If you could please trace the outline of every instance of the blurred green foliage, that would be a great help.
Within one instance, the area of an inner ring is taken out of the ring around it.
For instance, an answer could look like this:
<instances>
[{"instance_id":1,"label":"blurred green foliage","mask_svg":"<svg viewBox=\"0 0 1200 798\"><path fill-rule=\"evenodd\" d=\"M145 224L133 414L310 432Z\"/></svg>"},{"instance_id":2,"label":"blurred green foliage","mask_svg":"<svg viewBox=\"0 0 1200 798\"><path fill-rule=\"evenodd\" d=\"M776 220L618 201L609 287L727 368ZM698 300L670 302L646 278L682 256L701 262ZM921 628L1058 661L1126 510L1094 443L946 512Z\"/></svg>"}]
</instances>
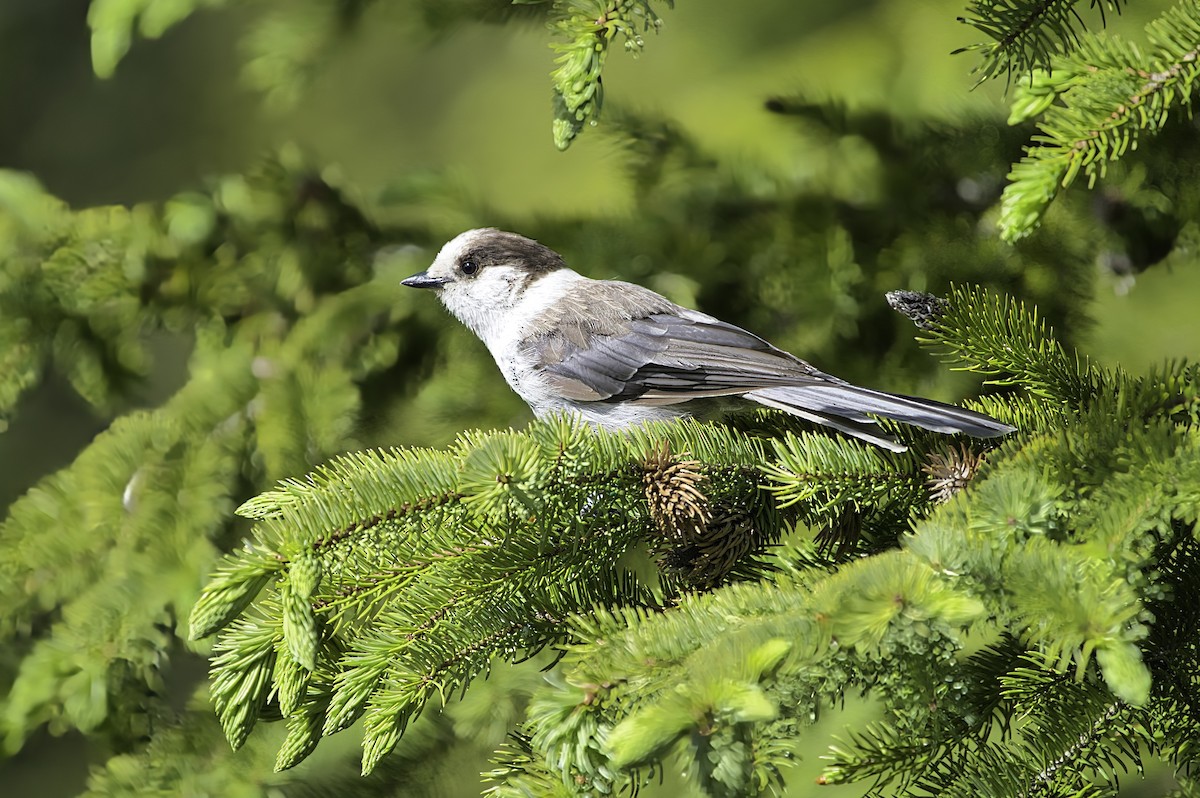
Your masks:
<instances>
[{"instance_id":1,"label":"blurred green foliage","mask_svg":"<svg viewBox=\"0 0 1200 798\"><path fill-rule=\"evenodd\" d=\"M160 790L254 791L276 783L318 791L303 768L287 778L268 776L276 742L252 742L250 755L228 753L202 698L178 712L196 682L177 630L216 555L240 540L231 505L334 454L371 445L443 445L465 427L523 425L529 417L473 337L447 321L429 297L407 296L397 279L424 267L441 242L467 227L496 224L539 238L585 274L633 280L754 330L840 376L878 387L954 400L979 388L975 377L948 372L914 345L907 323L887 310L881 294L899 288L944 292L952 282L984 284L1036 304L1064 340L1134 369L1196 352L1200 191L1193 122L1171 116L1153 144L1113 165L1094 193L1068 192L1050 208L1041 231L1013 246L1000 241L997 199L1033 128L1005 125L1006 106L995 85L971 93L970 60L946 56L973 35L953 21L960 5L738 3L688 0L664 16L663 30L640 59L611 58L603 75L611 91L599 125L561 155L547 136L549 51L544 7L480 1L267 3L213 10L214 2L11 0L0 7L0 166L10 168L0 181L0 409L12 426L0 439L0 497L16 501L0 534L6 553L0 691L12 694L0 719L13 770L42 793L61 750L37 731L88 731L95 794L129 794L149 759L137 755L147 733L162 751L205 752L239 769L237 785L180 787L199 773L165 774ZM412 761L453 739L472 784L499 735L439 719L428 732L437 744L406 738ZM1134 33L1161 8L1129 9L1115 24ZM523 688L495 684L476 701L519 701ZM131 501L150 479L152 502Z\"/></svg>"}]
</instances>

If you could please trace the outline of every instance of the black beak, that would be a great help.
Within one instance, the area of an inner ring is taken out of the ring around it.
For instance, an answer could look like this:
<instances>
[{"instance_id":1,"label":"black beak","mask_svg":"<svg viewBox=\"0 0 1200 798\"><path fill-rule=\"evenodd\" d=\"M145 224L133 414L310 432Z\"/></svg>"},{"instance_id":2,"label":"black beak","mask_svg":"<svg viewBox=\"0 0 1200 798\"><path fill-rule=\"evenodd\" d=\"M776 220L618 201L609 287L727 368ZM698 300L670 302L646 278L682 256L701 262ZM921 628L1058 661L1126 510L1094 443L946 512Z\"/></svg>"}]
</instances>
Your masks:
<instances>
[{"instance_id":1,"label":"black beak","mask_svg":"<svg viewBox=\"0 0 1200 798\"><path fill-rule=\"evenodd\" d=\"M429 276L427 270L414 275L401 281L402 285L415 288L438 288L451 281L449 278Z\"/></svg>"}]
</instances>

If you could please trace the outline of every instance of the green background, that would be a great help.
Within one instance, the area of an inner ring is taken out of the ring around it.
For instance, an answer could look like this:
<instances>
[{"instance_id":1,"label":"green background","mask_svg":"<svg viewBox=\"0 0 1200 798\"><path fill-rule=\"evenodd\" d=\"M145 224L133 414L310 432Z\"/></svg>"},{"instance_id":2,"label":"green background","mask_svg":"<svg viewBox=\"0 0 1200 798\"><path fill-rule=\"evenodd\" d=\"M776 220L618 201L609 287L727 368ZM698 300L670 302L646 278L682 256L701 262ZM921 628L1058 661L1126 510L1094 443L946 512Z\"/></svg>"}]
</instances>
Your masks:
<instances>
[{"instance_id":1,"label":"green background","mask_svg":"<svg viewBox=\"0 0 1200 798\"><path fill-rule=\"evenodd\" d=\"M429 203L424 212L449 226L462 202L503 209L506 217L612 218L634 213L635 188L621 142L606 133L603 119L564 154L553 149L550 133L549 35L540 23L466 24L431 31L401 1L371 5L361 26L335 43L294 105L284 107L246 85L242 71L247 25L269 11L269 4L200 12L157 41L139 41L111 79L102 82L91 73L85 3L80 0L5 0L0 11L0 167L29 171L74 207L164 199L218 174L243 170L267 150L289 141L353 188L367 208L386 206L396 185L416 173L448 175L458 197L454 203ZM732 170L753 163L757 172L830 183L852 204L861 186L852 169L863 167L852 137L835 142L807 136L790 121L763 110L767 97L795 94L937 122L983 119L1004 126L1005 96L1000 82L973 89L972 54L950 55L953 49L976 42L977 34L954 19L964 9L954 2L909 0L905 3L682 0L636 60L615 48L604 76L610 110L649 111L671 118ZM1172 357L1195 356L1200 337L1200 273L1174 260L1127 281L1102 272L1088 310L1093 324L1077 339L1085 353L1136 372ZM0 440L0 502L9 502L45 473L65 464L105 423L54 379L25 399L13 426ZM70 795L82 788L89 754L79 738L40 736L0 769L4 795ZM456 722L476 730L480 745L448 759L435 793L471 795L506 716L484 694L456 710ZM809 753L789 781L792 795L808 794L830 734L869 715L870 707L855 704L824 719L810 737ZM179 341L163 340L157 371L143 393L148 405L160 400L182 381L185 352ZM328 741L305 767L317 771L357 744L341 737ZM1163 6L1150 4L1126 11L1113 28L1134 33ZM202 663L181 658L171 683L185 685L202 674ZM599 278L626 275L627 263L578 264ZM1163 781L1127 781L1129 794L1157 794ZM524 420L514 400L511 419L463 419L463 427ZM536 668L495 677L537 682ZM857 795L860 786L821 788L823 795ZM476 390L506 390L496 374ZM461 331L446 327L468 347L476 345ZM671 271L687 277L688 265L680 262Z\"/></svg>"}]
</instances>

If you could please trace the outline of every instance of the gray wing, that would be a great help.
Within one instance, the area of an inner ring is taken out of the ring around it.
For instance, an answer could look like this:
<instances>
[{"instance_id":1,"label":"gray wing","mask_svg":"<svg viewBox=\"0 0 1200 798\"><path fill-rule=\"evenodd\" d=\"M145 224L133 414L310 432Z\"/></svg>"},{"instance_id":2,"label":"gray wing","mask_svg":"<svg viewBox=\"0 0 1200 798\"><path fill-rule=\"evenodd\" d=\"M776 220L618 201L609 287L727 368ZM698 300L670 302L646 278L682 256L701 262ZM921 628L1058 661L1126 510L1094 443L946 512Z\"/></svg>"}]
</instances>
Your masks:
<instances>
[{"instance_id":1,"label":"gray wing","mask_svg":"<svg viewBox=\"0 0 1200 798\"><path fill-rule=\"evenodd\" d=\"M678 306L651 291L626 283L594 282L591 307L559 304L537 327L556 331L526 342L544 377L558 394L573 401L628 402L663 405L700 398L743 394L761 388L840 382L741 328Z\"/></svg>"},{"instance_id":2,"label":"gray wing","mask_svg":"<svg viewBox=\"0 0 1200 798\"><path fill-rule=\"evenodd\" d=\"M879 416L943 433L963 432L978 437L1006 435L1015 428L988 416L952 405L859 387L822 372L741 328L678 306L651 291L628 283L594 282L586 305L578 298L557 302L535 321L534 328L555 331L526 341L526 347L541 374L561 397L578 402L616 402L669 405L700 398L738 395L764 406L773 407L895 451L904 451L904 446L872 429Z\"/></svg>"}]
</instances>

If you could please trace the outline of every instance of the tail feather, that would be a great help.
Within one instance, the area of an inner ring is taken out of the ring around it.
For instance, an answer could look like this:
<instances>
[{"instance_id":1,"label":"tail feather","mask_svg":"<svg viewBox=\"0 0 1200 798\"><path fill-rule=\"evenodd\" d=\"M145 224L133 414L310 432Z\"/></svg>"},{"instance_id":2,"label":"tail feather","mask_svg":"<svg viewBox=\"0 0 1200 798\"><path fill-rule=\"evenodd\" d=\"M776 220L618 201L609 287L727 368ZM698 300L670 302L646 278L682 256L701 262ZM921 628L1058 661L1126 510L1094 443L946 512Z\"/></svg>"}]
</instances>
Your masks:
<instances>
[{"instance_id":1,"label":"tail feather","mask_svg":"<svg viewBox=\"0 0 1200 798\"><path fill-rule=\"evenodd\" d=\"M815 423L835 429L843 433L895 452L904 452L908 448L870 426L875 422L861 422L806 410L789 404L775 401L768 397L761 396L759 391L754 396L746 395L762 405L775 408Z\"/></svg>"},{"instance_id":2,"label":"tail feather","mask_svg":"<svg viewBox=\"0 0 1200 798\"><path fill-rule=\"evenodd\" d=\"M839 430L853 436L895 451L904 451L904 446L871 428L877 416L942 433L963 433L976 437L995 437L1013 432L1015 428L978 412L931 400L882 392L842 383L821 384L760 389L744 394L745 398Z\"/></svg>"}]
</instances>

